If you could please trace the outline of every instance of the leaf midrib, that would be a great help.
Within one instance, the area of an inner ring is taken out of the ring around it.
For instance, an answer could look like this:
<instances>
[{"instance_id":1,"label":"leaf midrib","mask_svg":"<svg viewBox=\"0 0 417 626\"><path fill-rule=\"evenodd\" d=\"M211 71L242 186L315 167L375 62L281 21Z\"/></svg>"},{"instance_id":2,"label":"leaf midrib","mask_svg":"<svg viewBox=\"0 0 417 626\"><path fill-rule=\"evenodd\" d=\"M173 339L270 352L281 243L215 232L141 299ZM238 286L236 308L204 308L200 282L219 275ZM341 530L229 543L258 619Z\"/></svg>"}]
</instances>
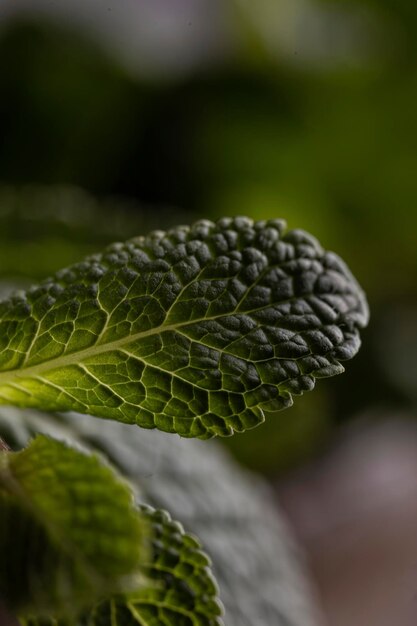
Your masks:
<instances>
[{"instance_id":1,"label":"leaf midrib","mask_svg":"<svg viewBox=\"0 0 417 626\"><path fill-rule=\"evenodd\" d=\"M94 345L79 351L75 351L31 366L6 370L0 372L0 385L7 384L15 379L25 379L37 376L47 371L51 371L70 365L79 363L90 357L119 349L135 341L145 337L166 332L173 331L191 322L187 322L179 324L166 326L160 326L144 331L104 344L94 344ZM197 323L203 320L196 320Z\"/></svg>"},{"instance_id":2,"label":"leaf midrib","mask_svg":"<svg viewBox=\"0 0 417 626\"><path fill-rule=\"evenodd\" d=\"M182 328L195 325L204 322L219 320L226 317L238 316L249 316L254 313L270 308L299 300L299 296L293 296L275 303L270 303L244 311L232 311L228 313L218 314L208 317L203 317L167 325L162 324L156 327L104 344L95 344L87 348L57 357L32 366L1 371L0 374L0 386L8 385L16 380L30 378L42 375L43 373L53 371L71 365L75 365L79 364L88 358L122 348L138 340L143 338L168 332L174 332ZM204 341L200 341L204 346Z\"/></svg>"},{"instance_id":3,"label":"leaf midrib","mask_svg":"<svg viewBox=\"0 0 417 626\"><path fill-rule=\"evenodd\" d=\"M76 365L88 358L101 354L122 348L131 343L143 338L168 332L174 332L178 329L204 322L214 321L227 317L238 315L247 316L259 311L296 300L298 296L294 296L276 303L271 303L246 311L238 311L180 322L176 324L162 325L104 344L95 344L89 347L79 351L75 351L31 366L6 370L0 372L0 386L6 385L17 379L25 379L38 376L44 373L59 369L71 365Z\"/></svg>"}]
</instances>

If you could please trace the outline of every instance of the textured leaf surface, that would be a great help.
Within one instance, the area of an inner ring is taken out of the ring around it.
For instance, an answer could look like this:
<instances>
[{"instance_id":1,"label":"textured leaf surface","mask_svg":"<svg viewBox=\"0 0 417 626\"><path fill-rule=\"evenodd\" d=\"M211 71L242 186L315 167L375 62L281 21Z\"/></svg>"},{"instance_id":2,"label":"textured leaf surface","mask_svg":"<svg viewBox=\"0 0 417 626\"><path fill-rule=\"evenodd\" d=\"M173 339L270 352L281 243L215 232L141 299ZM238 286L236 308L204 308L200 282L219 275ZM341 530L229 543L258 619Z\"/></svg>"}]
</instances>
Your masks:
<instances>
[{"instance_id":1,"label":"textured leaf surface","mask_svg":"<svg viewBox=\"0 0 417 626\"><path fill-rule=\"evenodd\" d=\"M187 440L161 432L143 431L109 421L100 422L81 415L45 414L32 410L18 410L12 407L4 407L0 412L0 434L15 448L23 447L33 431L49 432L58 437L66 437L104 452L129 480L140 486L144 499L155 507L169 510L172 516L198 535L213 561L213 571L220 588L220 596L225 606L227 626L316 626L321 623L302 557L274 501L274 496L263 480L245 472L227 455L226 450L215 441Z\"/></svg>"},{"instance_id":2,"label":"textured leaf surface","mask_svg":"<svg viewBox=\"0 0 417 626\"><path fill-rule=\"evenodd\" d=\"M126 600L121 599L99 605L88 620L88 624L102 624L108 622L111 615L115 616L114 625L123 626L134 624L141 626L219 626L223 623L221 617L222 609L217 600L217 587L209 569L210 561L202 551L199 543L194 537L185 533L181 525L173 521L167 513L149 508L142 508L142 512L148 517L152 527L153 545L153 560L144 571L150 579L151 584Z\"/></svg>"},{"instance_id":3,"label":"textured leaf surface","mask_svg":"<svg viewBox=\"0 0 417 626\"><path fill-rule=\"evenodd\" d=\"M224 623L221 618L222 608L217 599L217 587L210 571L210 562L196 539L185 532L179 522L174 522L166 512L142 506L140 511L151 527L153 559L144 565L144 571L149 583L128 596L119 595L110 600L98 604L77 621L80 626L220 626ZM21 622L28 626L64 626L64 621L29 619Z\"/></svg>"},{"instance_id":4,"label":"textured leaf surface","mask_svg":"<svg viewBox=\"0 0 417 626\"><path fill-rule=\"evenodd\" d=\"M96 456L82 453L62 443L44 436L38 436L27 448L18 453L4 452L0 454L0 597L16 612L22 614L33 612L40 614L54 610L60 614L71 613L108 593L137 583L141 560L146 558L145 539L145 524L133 504L133 496L127 484Z\"/></svg>"},{"instance_id":5,"label":"textured leaf surface","mask_svg":"<svg viewBox=\"0 0 417 626\"><path fill-rule=\"evenodd\" d=\"M360 345L358 329L367 323L368 311L364 295L345 265L335 255L324 251L313 237L299 230L285 233L283 221L254 222L245 218L222 219L216 224L203 220L190 227L179 227L167 233L158 231L123 244L114 244L103 253L61 272L37 287L0 303L0 402L56 410L73 410L190 436L227 435L253 427L263 421L265 412L288 407L292 402L292 396L314 388L315 378L334 375L343 371L340 361L353 357Z\"/></svg>"}]
</instances>

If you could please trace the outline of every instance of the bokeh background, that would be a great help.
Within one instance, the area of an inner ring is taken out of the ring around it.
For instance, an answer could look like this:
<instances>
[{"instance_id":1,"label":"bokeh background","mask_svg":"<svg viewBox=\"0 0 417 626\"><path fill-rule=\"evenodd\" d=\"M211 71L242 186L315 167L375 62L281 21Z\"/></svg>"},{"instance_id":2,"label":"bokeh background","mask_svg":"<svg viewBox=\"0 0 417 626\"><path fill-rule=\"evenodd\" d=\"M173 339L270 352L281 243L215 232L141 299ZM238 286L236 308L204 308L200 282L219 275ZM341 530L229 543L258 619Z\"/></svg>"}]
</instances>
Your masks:
<instances>
[{"instance_id":1,"label":"bokeh background","mask_svg":"<svg viewBox=\"0 0 417 626\"><path fill-rule=\"evenodd\" d=\"M413 0L261 0L2 0L0 11L0 279L3 286L30 283L116 240L198 219L240 214L260 219L283 216L291 227L306 228L346 260L368 294L372 316L360 353L340 378L319 382L315 392L298 399L293 408L270 417L264 426L224 442L241 463L267 476L306 552L328 625L336 626L414 626L417 622L417 90L417 3Z\"/></svg>"}]
</instances>

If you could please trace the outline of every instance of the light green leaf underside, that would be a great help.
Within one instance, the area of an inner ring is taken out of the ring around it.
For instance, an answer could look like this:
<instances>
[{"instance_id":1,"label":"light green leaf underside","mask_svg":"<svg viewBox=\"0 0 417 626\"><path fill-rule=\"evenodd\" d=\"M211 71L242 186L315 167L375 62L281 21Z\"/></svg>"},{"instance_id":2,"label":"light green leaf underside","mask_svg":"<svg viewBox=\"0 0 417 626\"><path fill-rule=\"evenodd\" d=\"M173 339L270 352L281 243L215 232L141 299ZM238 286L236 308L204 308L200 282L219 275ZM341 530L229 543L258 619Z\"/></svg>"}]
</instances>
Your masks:
<instances>
[{"instance_id":1,"label":"light green leaf underside","mask_svg":"<svg viewBox=\"0 0 417 626\"><path fill-rule=\"evenodd\" d=\"M18 453L4 452L0 454L0 597L15 613L24 614L33 613L41 615L53 611L60 615L74 614L94 601L117 590L130 589L137 584L142 560L146 559L148 537L147 526L134 506L132 493L126 482L96 456L80 452L62 443L44 436L37 436L27 448Z\"/></svg>"},{"instance_id":2,"label":"light green leaf underside","mask_svg":"<svg viewBox=\"0 0 417 626\"><path fill-rule=\"evenodd\" d=\"M76 626L222 626L222 607L217 598L218 590L210 570L210 562L196 539L185 532L180 524L171 520L170 516L165 512L155 510L149 507L142 507L141 512L151 527L153 560L144 566L144 571L149 583L139 591L126 597L116 596L111 600L98 604L77 621ZM23 626L69 626L68 622L52 619L46 620L31 619L22 621Z\"/></svg>"},{"instance_id":3,"label":"light green leaf underside","mask_svg":"<svg viewBox=\"0 0 417 626\"><path fill-rule=\"evenodd\" d=\"M293 395L312 389L316 378L343 372L340 361L353 357L360 345L358 329L367 324L368 312L364 294L344 264L334 254L323 251L315 239L301 231L284 232L283 221L254 222L244 217L216 222L200 221L190 227L179 227L166 233L158 231L122 244L114 244L103 253L60 272L37 287L0 303L0 403L54 410L73 410L189 436L227 435L253 427L264 420L264 411L274 411L291 405Z\"/></svg>"}]
</instances>

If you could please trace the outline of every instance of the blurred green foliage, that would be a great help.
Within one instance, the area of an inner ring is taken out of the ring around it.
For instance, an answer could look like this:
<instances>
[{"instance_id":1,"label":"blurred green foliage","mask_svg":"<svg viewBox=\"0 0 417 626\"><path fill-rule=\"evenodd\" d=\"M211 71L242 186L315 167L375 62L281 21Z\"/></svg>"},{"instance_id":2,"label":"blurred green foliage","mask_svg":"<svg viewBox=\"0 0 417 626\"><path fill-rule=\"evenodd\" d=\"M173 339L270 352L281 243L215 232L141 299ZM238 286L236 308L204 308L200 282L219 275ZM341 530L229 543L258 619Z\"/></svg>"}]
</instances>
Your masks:
<instances>
[{"instance_id":1,"label":"blurred green foliage","mask_svg":"<svg viewBox=\"0 0 417 626\"><path fill-rule=\"evenodd\" d=\"M335 423L370 405L414 408L414 402L398 382L381 347L400 317L389 317L392 306L408 311L417 297L417 70L414 62L417 51L417 4L411 0L392 1L321 0L310 5L347 11L367 10L366 35L372 53L361 61L318 62L288 54L271 53L258 26L235 7L237 44L232 53L190 74L166 80L133 77L103 50L63 25L38 22L15 22L0 35L1 118L0 161L0 276L37 278L101 247L102 243L201 217L243 214L258 218L285 217L290 227L303 227L316 235L326 248L335 249L348 263L369 296L373 320L360 355L339 380L320 384L314 400L309 398L281 418L271 419L267 425L232 442L237 454L248 464L268 472L287 468L314 454L333 432ZM410 325L410 333L415 332L414 315L403 315ZM94 196L85 195L78 186Z\"/></svg>"}]
</instances>

